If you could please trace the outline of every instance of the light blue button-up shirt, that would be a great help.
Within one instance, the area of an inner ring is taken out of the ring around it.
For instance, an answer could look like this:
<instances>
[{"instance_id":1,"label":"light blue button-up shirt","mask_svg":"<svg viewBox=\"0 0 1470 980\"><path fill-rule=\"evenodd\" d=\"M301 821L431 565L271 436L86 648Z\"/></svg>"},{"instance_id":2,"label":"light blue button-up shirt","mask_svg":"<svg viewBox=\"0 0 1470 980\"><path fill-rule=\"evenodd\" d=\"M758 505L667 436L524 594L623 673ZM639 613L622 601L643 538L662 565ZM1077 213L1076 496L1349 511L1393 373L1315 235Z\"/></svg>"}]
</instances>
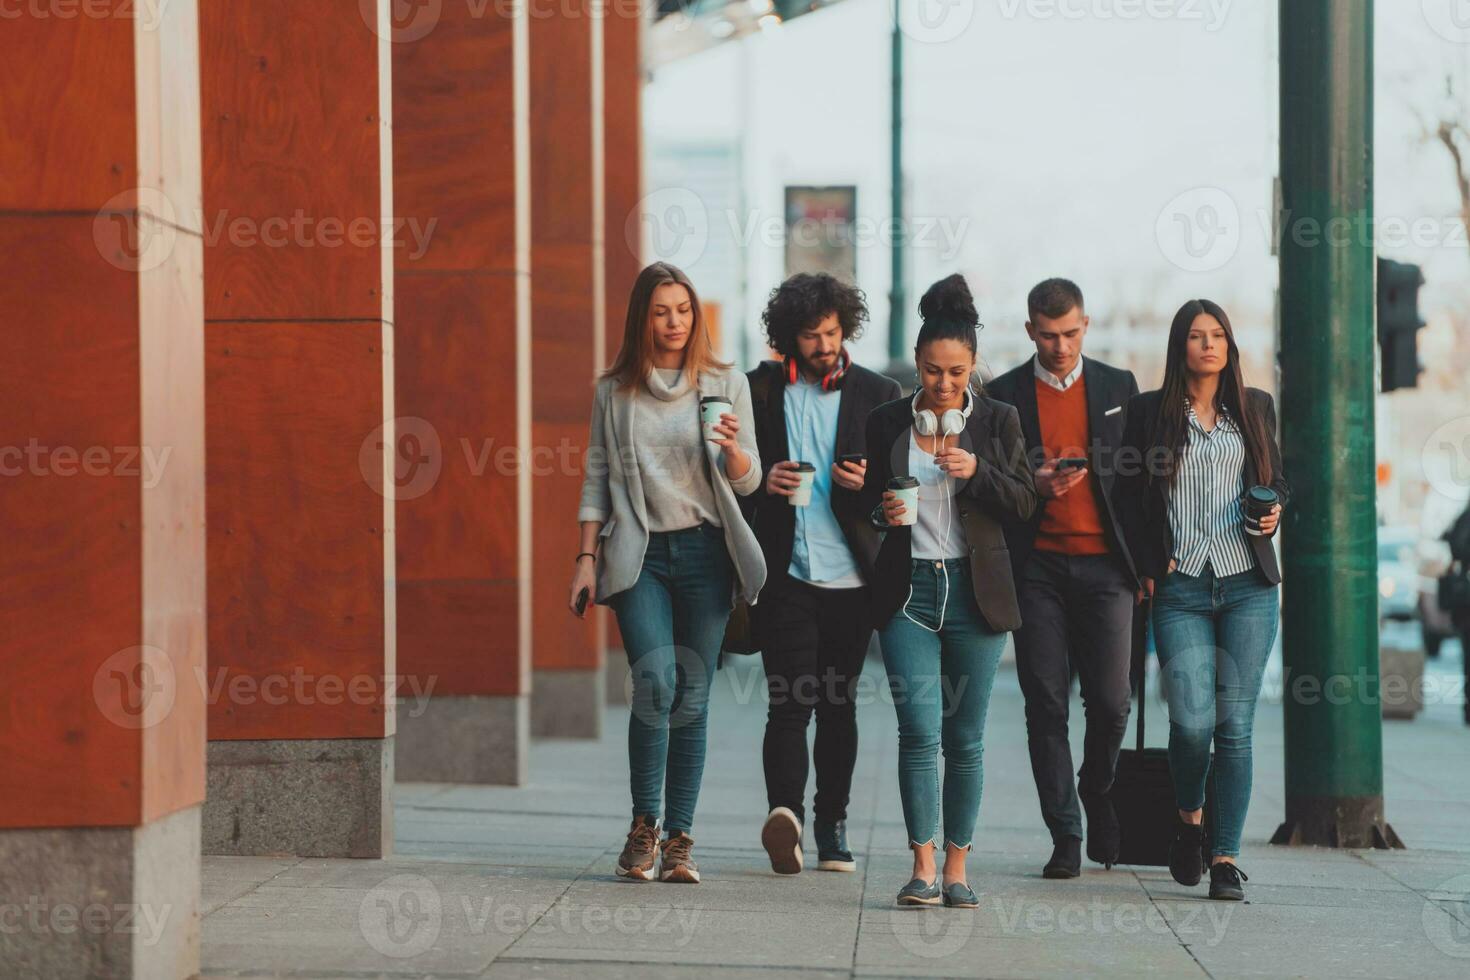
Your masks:
<instances>
[{"instance_id":1,"label":"light blue button-up shirt","mask_svg":"<svg viewBox=\"0 0 1470 980\"><path fill-rule=\"evenodd\" d=\"M831 507L832 469L842 391L823 392L821 385L802 380L785 386L784 399L786 433L791 461L810 462L816 467L810 506L795 509L795 530L789 574L798 580L829 588L854 588L863 585L863 578Z\"/></svg>"}]
</instances>

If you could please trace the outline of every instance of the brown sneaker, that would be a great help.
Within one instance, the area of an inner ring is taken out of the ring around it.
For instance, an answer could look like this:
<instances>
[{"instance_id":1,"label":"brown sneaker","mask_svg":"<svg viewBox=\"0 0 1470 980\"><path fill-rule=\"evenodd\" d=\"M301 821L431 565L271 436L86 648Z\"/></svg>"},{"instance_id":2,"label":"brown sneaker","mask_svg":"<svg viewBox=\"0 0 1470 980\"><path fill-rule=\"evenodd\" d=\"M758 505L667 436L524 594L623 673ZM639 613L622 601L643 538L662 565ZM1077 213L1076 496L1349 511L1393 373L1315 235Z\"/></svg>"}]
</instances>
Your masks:
<instances>
[{"instance_id":1,"label":"brown sneaker","mask_svg":"<svg viewBox=\"0 0 1470 980\"><path fill-rule=\"evenodd\" d=\"M649 815L635 817L617 864L616 874L621 877L645 881L653 881L655 857L659 849L659 829L657 817Z\"/></svg>"},{"instance_id":2,"label":"brown sneaker","mask_svg":"<svg viewBox=\"0 0 1470 980\"><path fill-rule=\"evenodd\" d=\"M699 871L691 856L693 841L686 833L681 832L664 840L662 847L659 879L664 882L689 883L699 883L700 879Z\"/></svg>"}]
</instances>

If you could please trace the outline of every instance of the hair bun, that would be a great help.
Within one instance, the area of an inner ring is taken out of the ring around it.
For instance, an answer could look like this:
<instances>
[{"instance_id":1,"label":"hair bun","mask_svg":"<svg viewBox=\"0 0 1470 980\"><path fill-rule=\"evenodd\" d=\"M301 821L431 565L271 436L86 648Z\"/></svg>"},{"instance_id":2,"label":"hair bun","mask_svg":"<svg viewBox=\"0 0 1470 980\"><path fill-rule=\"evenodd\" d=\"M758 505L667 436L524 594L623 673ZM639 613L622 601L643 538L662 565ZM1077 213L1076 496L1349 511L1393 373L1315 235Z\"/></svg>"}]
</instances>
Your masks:
<instances>
[{"instance_id":1,"label":"hair bun","mask_svg":"<svg viewBox=\"0 0 1470 980\"><path fill-rule=\"evenodd\" d=\"M919 313L924 320L947 320L973 328L979 327L979 318L970 289L963 275L956 273L933 284L925 293L919 302Z\"/></svg>"}]
</instances>

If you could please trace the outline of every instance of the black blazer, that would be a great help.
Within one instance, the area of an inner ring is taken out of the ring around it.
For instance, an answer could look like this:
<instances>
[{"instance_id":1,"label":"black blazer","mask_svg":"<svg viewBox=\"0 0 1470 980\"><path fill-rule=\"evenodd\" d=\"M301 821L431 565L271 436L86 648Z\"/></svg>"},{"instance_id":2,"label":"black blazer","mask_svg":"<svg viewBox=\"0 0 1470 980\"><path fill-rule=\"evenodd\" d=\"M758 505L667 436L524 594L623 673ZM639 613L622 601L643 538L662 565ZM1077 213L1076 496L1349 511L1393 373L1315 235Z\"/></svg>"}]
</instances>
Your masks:
<instances>
[{"instance_id":1,"label":"black blazer","mask_svg":"<svg viewBox=\"0 0 1470 980\"><path fill-rule=\"evenodd\" d=\"M1086 391L1089 434L1090 481L1101 507L1105 535L1112 553L1122 561L1131 577L1138 578L1127 544L1119 509L1114 498L1117 487L1115 460L1122 442L1127 404L1140 391L1133 373L1086 357L1082 359L1082 378ZM1045 456L1040 426L1033 358L991 381L985 388L988 396L1016 407L1033 471L1041 465ZM1017 579L1031 554L1047 501L1042 498L1031 520L1006 525L1006 534Z\"/></svg>"},{"instance_id":2,"label":"black blazer","mask_svg":"<svg viewBox=\"0 0 1470 980\"><path fill-rule=\"evenodd\" d=\"M1124 437L1125 454L1118 459L1121 473L1120 492L1126 536L1140 577L1149 577L1161 582L1166 575L1173 556L1173 542L1168 517L1167 484L1160 479L1148 484L1147 469L1150 455L1167 452L1148 436L1160 411L1161 391L1155 390L1136 395L1129 404ZM1247 388L1246 397L1264 420L1273 479L1270 485L1279 496L1283 508L1288 504L1290 489L1284 475L1276 433L1277 423L1273 400L1269 394L1259 389ZM1250 541L1259 571L1268 584L1280 584L1281 573L1270 536L1250 536ZM1255 467L1247 453L1243 477L1246 490L1257 484Z\"/></svg>"},{"instance_id":3,"label":"black blazer","mask_svg":"<svg viewBox=\"0 0 1470 980\"><path fill-rule=\"evenodd\" d=\"M956 444L977 456L977 473L957 492L958 516L968 544L975 599L983 618L994 632L1012 631L1022 625L1003 524L1031 519L1038 501L1015 408L982 396L975 400L975 407ZM888 527L877 512L890 477L911 475L908 468L910 430L913 423L911 400L903 397L874 409L867 422L867 443L870 455L866 479L859 501L862 512L885 530L872 581L871 615L874 626L883 626L900 610L909 595L912 573L912 527Z\"/></svg>"},{"instance_id":4,"label":"black blazer","mask_svg":"<svg viewBox=\"0 0 1470 980\"><path fill-rule=\"evenodd\" d=\"M833 459L847 454L864 452L866 419L875 407L902 395L897 381L853 363L843 381ZM791 459L786 426L784 392L788 379L781 363L767 360L748 373L760 459L768 469L774 463ZM768 571L768 583L778 584L790 565L795 527L795 511L785 497L766 494L764 487L741 499L761 547ZM833 484L831 504L847 543L865 577L870 583L880 538L866 519L853 519L856 508L843 505L856 497L858 493Z\"/></svg>"}]
</instances>

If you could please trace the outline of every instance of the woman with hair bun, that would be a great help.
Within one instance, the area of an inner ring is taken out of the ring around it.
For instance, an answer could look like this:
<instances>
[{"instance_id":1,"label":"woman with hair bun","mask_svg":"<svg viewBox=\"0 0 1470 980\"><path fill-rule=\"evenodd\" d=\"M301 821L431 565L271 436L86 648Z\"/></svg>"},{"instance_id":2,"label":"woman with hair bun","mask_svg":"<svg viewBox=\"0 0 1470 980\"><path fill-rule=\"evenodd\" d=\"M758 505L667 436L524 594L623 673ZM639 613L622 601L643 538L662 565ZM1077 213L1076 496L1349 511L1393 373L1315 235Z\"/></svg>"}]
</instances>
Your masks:
<instances>
[{"instance_id":1,"label":"woman with hair bun","mask_svg":"<svg viewBox=\"0 0 1470 980\"><path fill-rule=\"evenodd\" d=\"M922 323L914 352L918 383L915 396L885 403L868 416L866 439L870 460L860 501L885 536L876 561L871 604L898 719L900 789L909 844L914 856L912 880L898 893L898 904L975 908L978 900L968 884L965 865L977 819L982 785L983 732L992 685L1007 635L1021 624L1003 523L1030 519L1038 502L1016 409L981 395L975 379L979 318L965 278L953 275L931 286L919 304ZM937 766L940 748L946 760L942 790ZM944 850L942 875L936 867L941 830Z\"/></svg>"}]
</instances>

